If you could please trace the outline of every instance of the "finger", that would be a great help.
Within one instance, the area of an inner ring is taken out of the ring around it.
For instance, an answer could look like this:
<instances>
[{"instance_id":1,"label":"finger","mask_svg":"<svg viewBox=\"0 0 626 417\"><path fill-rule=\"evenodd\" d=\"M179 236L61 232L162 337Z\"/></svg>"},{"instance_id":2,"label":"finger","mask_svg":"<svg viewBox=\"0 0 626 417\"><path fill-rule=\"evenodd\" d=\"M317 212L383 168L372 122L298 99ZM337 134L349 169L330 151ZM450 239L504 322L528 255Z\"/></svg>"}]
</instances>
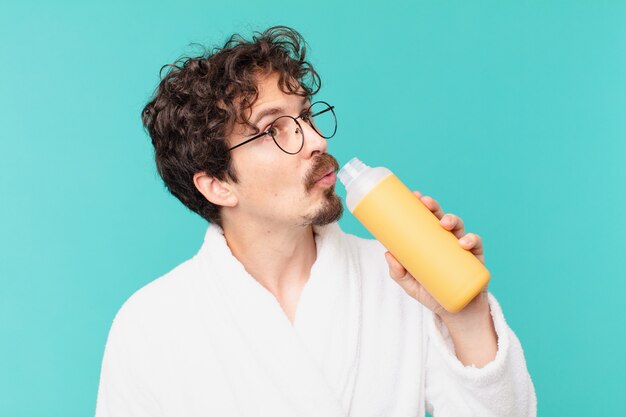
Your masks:
<instances>
[{"instance_id":1,"label":"finger","mask_svg":"<svg viewBox=\"0 0 626 417\"><path fill-rule=\"evenodd\" d=\"M403 280L406 275L408 275L406 270L389 251L385 252L385 257L388 263L390 270L390 274L393 279L397 281Z\"/></svg>"},{"instance_id":2,"label":"finger","mask_svg":"<svg viewBox=\"0 0 626 417\"><path fill-rule=\"evenodd\" d=\"M477 234L473 233L468 233L459 239L459 243L466 249L469 249L481 247L482 249L482 239Z\"/></svg>"},{"instance_id":3,"label":"finger","mask_svg":"<svg viewBox=\"0 0 626 417\"><path fill-rule=\"evenodd\" d=\"M459 217L455 215L450 213L446 213L440 221L440 224L447 230L452 232L457 238L461 238L465 234L464 228L464 224L463 220Z\"/></svg>"},{"instance_id":4,"label":"finger","mask_svg":"<svg viewBox=\"0 0 626 417\"><path fill-rule=\"evenodd\" d=\"M403 267L391 253L387 251L385 257L389 265L389 272L392 279L394 279L407 294L421 302L423 298L422 293L423 293L421 284Z\"/></svg>"},{"instance_id":5,"label":"finger","mask_svg":"<svg viewBox=\"0 0 626 417\"><path fill-rule=\"evenodd\" d=\"M420 192L416 190L412 192L414 193L413 194L417 196L419 199L422 195L421 192Z\"/></svg>"},{"instance_id":6,"label":"finger","mask_svg":"<svg viewBox=\"0 0 626 417\"><path fill-rule=\"evenodd\" d=\"M429 196L423 196L419 199L425 204L428 209L432 211L439 220L443 217L444 213L441 207L437 201L431 197Z\"/></svg>"},{"instance_id":7,"label":"finger","mask_svg":"<svg viewBox=\"0 0 626 417\"><path fill-rule=\"evenodd\" d=\"M482 239L480 236L474 233L468 233L459 240L460 245L465 249L470 251L480 260L484 263L484 251Z\"/></svg>"}]
</instances>

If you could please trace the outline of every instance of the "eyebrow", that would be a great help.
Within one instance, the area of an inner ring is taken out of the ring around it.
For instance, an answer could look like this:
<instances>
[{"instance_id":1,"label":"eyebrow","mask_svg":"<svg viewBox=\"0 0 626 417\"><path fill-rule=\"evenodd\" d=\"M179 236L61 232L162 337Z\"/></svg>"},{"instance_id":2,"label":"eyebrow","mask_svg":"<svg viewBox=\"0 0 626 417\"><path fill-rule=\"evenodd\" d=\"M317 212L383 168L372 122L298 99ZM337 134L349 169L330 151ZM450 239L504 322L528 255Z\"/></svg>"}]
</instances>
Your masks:
<instances>
[{"instance_id":1,"label":"eyebrow","mask_svg":"<svg viewBox=\"0 0 626 417\"><path fill-rule=\"evenodd\" d=\"M282 115L286 113L286 112L285 108L281 107L270 107L272 108L265 109L259 112L255 118L253 124L257 125L261 120L270 115ZM303 105L309 100L309 96L304 96L301 103Z\"/></svg>"}]
</instances>

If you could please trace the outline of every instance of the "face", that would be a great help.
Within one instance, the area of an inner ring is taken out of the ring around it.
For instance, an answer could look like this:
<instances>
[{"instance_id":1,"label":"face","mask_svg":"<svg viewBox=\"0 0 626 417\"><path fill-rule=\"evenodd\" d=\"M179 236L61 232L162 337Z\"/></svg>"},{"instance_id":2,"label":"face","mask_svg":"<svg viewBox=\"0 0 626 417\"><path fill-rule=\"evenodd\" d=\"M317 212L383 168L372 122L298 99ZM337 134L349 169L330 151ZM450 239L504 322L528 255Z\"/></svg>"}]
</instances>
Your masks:
<instances>
[{"instance_id":1,"label":"face","mask_svg":"<svg viewBox=\"0 0 626 417\"><path fill-rule=\"evenodd\" d=\"M277 146L270 135L263 136L231 151L232 162L240 182L231 185L238 198L238 203L231 215L241 219L250 219L267 224L308 225L324 225L338 220L342 216L343 208L340 198L335 193L335 174L340 167L334 157L327 153L327 140L321 136L305 121L298 119L304 134L304 145L298 154L287 154ZM278 85L278 75L274 73L258 81L259 95L251 110L250 121L262 132L267 130L272 122L281 115L288 115L296 117L312 103L301 96L282 92ZM254 132L242 124L236 127L232 135L228 138L230 146L236 145L253 136ZM261 112L270 108L281 108L279 112L256 119ZM319 181L317 181L329 172L333 173Z\"/></svg>"}]
</instances>

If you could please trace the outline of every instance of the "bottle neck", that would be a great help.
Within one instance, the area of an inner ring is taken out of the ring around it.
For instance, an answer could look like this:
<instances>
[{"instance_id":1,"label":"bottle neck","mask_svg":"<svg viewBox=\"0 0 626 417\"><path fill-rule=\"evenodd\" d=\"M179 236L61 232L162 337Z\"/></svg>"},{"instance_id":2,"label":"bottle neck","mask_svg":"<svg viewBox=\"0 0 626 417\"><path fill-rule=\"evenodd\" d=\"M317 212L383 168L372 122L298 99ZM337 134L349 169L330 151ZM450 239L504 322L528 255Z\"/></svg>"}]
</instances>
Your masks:
<instances>
[{"instance_id":1,"label":"bottle neck","mask_svg":"<svg viewBox=\"0 0 626 417\"><path fill-rule=\"evenodd\" d=\"M366 195L370 192L383 180L393 173L388 169L384 167L366 167L355 178L350 181L346 187L346 204L349 211L353 212L356 207Z\"/></svg>"}]
</instances>

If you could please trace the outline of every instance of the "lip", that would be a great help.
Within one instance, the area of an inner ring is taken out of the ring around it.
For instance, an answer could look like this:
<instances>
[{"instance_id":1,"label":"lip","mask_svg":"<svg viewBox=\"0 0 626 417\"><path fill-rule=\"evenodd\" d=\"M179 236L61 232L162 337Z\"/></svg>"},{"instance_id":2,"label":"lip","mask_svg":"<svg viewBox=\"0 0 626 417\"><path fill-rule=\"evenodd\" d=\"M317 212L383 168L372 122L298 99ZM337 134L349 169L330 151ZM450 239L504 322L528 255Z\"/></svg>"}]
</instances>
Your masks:
<instances>
[{"instance_id":1,"label":"lip","mask_svg":"<svg viewBox=\"0 0 626 417\"><path fill-rule=\"evenodd\" d=\"M331 174L332 173L334 173L334 169L330 168L332 169L330 169L322 176L318 179L318 181L323 178Z\"/></svg>"},{"instance_id":2,"label":"lip","mask_svg":"<svg viewBox=\"0 0 626 417\"><path fill-rule=\"evenodd\" d=\"M316 184L329 185L333 185L336 181L336 175L335 175L334 171L330 171L330 172L321 178L316 182Z\"/></svg>"}]
</instances>

